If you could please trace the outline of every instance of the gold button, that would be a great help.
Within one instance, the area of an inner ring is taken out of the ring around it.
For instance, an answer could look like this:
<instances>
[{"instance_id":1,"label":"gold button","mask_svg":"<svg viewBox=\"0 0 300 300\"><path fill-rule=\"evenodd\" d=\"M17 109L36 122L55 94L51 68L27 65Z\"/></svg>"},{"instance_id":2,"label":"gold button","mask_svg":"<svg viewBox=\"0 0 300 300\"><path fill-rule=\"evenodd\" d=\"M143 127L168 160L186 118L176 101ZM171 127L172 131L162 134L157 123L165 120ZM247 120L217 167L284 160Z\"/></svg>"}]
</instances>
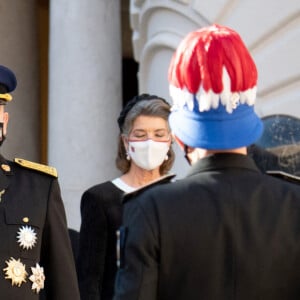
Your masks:
<instances>
[{"instance_id":1,"label":"gold button","mask_svg":"<svg viewBox=\"0 0 300 300\"><path fill-rule=\"evenodd\" d=\"M29 218L28 217L24 217L23 220L24 223L28 223L29 222Z\"/></svg>"},{"instance_id":2,"label":"gold button","mask_svg":"<svg viewBox=\"0 0 300 300\"><path fill-rule=\"evenodd\" d=\"M6 164L2 164L1 167L4 171L9 172L11 170L10 166Z\"/></svg>"}]
</instances>

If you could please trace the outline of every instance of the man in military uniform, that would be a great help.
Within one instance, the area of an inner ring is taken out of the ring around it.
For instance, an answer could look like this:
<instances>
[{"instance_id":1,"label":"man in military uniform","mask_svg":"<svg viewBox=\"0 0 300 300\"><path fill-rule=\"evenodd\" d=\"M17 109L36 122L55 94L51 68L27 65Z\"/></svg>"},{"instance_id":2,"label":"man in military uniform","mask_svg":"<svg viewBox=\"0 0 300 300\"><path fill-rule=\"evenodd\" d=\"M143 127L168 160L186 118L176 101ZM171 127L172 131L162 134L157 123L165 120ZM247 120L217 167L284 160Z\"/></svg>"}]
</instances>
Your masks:
<instances>
[{"instance_id":1,"label":"man in military uniform","mask_svg":"<svg viewBox=\"0 0 300 300\"><path fill-rule=\"evenodd\" d=\"M227 300L231 299L246 300L261 299L265 300L300 299L300 186L266 174L259 170L254 161L247 154L247 148L261 136L263 125L254 110L256 92L257 72L254 62L239 35L233 30L224 26L212 25L190 33L181 43L174 54L169 70L170 93L173 100L173 106L169 121L175 138L192 167L186 179L153 187L126 201L124 205L123 226L120 230L121 266L117 275L114 300L152 300L156 299L189 300Z\"/></svg>"},{"instance_id":2,"label":"man in military uniform","mask_svg":"<svg viewBox=\"0 0 300 300\"><path fill-rule=\"evenodd\" d=\"M56 169L21 159L8 161L0 154L0 283L0 299L7 300L31 300L36 299L69 300L80 299L77 283L75 268L66 222L66 217L58 183ZM5 104L13 98L10 94L16 87L17 83L14 73L4 66L0 66L0 143L2 144L7 132L8 114L5 110Z\"/></svg>"}]
</instances>

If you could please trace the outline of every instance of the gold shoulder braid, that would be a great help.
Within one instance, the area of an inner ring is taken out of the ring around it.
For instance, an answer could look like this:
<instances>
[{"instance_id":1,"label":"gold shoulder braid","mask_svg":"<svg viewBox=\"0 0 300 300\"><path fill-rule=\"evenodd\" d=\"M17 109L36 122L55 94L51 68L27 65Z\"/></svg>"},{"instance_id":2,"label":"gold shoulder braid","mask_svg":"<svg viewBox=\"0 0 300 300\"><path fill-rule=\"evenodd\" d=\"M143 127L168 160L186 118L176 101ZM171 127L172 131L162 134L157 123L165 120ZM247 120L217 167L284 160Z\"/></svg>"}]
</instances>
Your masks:
<instances>
[{"instance_id":1,"label":"gold shoulder braid","mask_svg":"<svg viewBox=\"0 0 300 300\"><path fill-rule=\"evenodd\" d=\"M4 99L5 101L10 102L12 100L12 96L8 93L2 94L0 92L0 99Z\"/></svg>"},{"instance_id":2,"label":"gold shoulder braid","mask_svg":"<svg viewBox=\"0 0 300 300\"><path fill-rule=\"evenodd\" d=\"M56 168L49 166L33 162L19 158L15 158L14 161L14 162L23 167L38 171L45 173L57 178L58 176Z\"/></svg>"}]
</instances>

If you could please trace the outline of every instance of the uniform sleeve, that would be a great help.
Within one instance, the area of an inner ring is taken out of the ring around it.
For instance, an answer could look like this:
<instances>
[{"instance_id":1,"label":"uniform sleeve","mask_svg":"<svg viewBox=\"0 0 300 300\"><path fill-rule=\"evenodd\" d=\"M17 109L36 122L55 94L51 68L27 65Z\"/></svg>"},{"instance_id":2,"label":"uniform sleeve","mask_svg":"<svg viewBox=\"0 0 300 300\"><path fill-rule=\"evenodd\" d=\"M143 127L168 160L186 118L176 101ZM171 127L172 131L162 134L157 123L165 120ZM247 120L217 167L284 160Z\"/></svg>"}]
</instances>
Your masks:
<instances>
[{"instance_id":1,"label":"uniform sleeve","mask_svg":"<svg viewBox=\"0 0 300 300\"><path fill-rule=\"evenodd\" d=\"M105 215L103 206L95 193L88 191L83 194L81 201L81 214L82 220L80 232L79 253L77 265L78 267L78 275L81 297L82 300L97 300L101 299L101 291L105 264L107 237L107 219Z\"/></svg>"},{"instance_id":2,"label":"uniform sleeve","mask_svg":"<svg viewBox=\"0 0 300 300\"><path fill-rule=\"evenodd\" d=\"M158 243L158 234L154 227L150 226L149 217L154 216L154 213L147 211L147 216L137 201L133 199L125 205L124 210L121 241L121 266L118 271L115 286L115 293L114 300L153 300L157 299L158 268L159 264Z\"/></svg>"},{"instance_id":3,"label":"uniform sleeve","mask_svg":"<svg viewBox=\"0 0 300 300\"><path fill-rule=\"evenodd\" d=\"M45 287L46 299L67 300L80 300L79 290L78 286L74 259L69 236L68 231L64 206L61 197L59 185L57 179L53 179L49 192L49 196L46 219L44 228L42 244L42 252L41 263L45 271Z\"/></svg>"}]
</instances>

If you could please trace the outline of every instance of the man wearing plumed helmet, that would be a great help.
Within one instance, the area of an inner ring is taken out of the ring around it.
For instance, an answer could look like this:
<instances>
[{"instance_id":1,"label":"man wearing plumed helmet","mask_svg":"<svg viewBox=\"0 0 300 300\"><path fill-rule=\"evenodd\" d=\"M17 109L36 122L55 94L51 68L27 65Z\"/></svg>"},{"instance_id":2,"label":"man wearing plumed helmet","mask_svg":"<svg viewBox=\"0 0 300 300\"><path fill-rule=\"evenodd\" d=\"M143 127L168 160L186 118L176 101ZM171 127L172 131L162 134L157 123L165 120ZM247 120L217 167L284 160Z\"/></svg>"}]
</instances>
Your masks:
<instances>
[{"instance_id":1,"label":"man wearing plumed helmet","mask_svg":"<svg viewBox=\"0 0 300 300\"><path fill-rule=\"evenodd\" d=\"M142 300L165 299L179 300L214 299L266 300L299 299L300 265L300 215L299 186L262 173L247 154L247 147L256 141L262 134L263 126L254 109L257 84L257 70L253 59L238 33L230 28L215 24L189 33L179 45L171 61L169 72L170 93L173 101L169 122L175 139L184 152L191 169L185 179L151 188L125 203L123 219L122 267L117 273L115 300L136 299Z\"/></svg>"}]
</instances>

